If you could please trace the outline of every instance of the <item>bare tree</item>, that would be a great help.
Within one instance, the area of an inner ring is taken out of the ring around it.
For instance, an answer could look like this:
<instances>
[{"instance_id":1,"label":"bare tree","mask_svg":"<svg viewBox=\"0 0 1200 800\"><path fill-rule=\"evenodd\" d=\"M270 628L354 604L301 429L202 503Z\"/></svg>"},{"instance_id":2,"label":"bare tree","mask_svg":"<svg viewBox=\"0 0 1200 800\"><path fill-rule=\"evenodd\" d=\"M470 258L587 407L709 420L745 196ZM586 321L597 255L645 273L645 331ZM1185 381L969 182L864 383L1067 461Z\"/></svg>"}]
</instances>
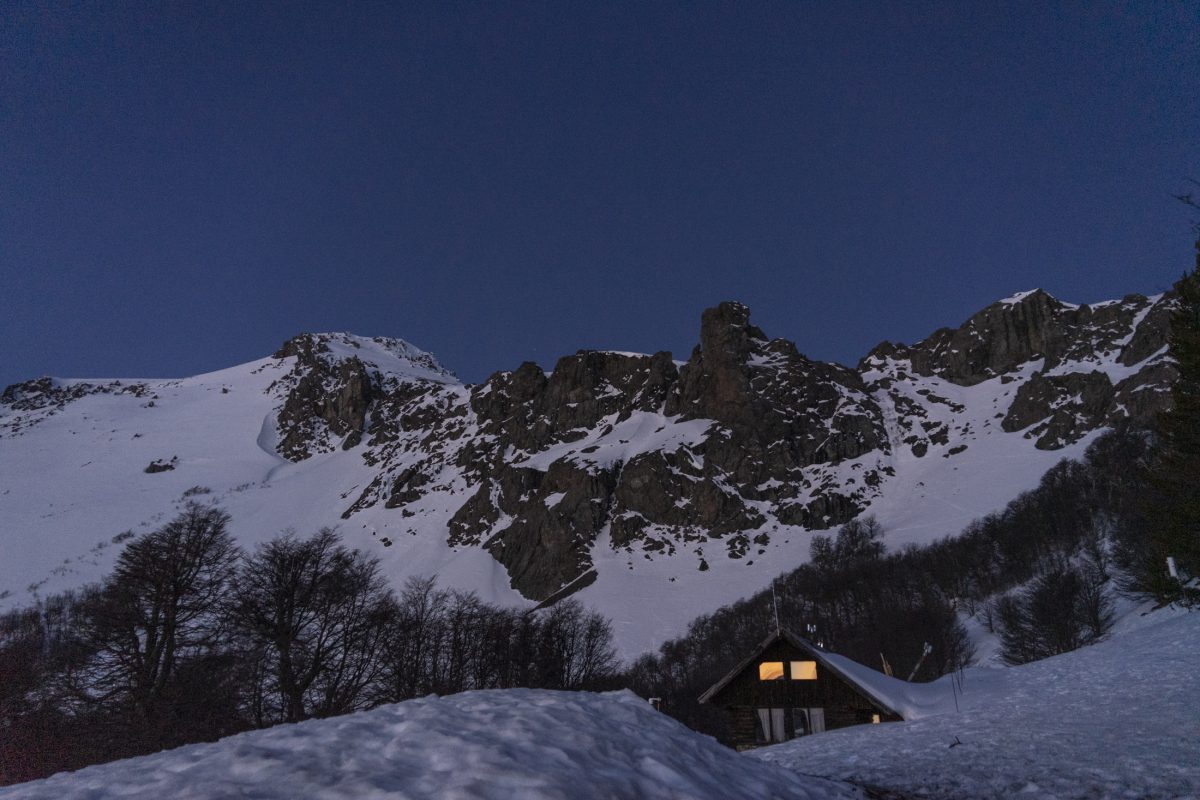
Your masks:
<instances>
[{"instance_id":1,"label":"bare tree","mask_svg":"<svg viewBox=\"0 0 1200 800\"><path fill-rule=\"evenodd\" d=\"M329 716L367 707L370 688L379 677L388 619L394 615L394 603L379 573L378 560L341 546L334 530L323 529L307 540L288 534L266 544L244 560L238 575L229 614L238 632L250 649L261 681L250 697L260 724Z\"/></svg>"},{"instance_id":2,"label":"bare tree","mask_svg":"<svg viewBox=\"0 0 1200 800\"><path fill-rule=\"evenodd\" d=\"M88 606L83 628L94 655L86 681L96 700L131 704L137 718L148 724L157 720L182 660L200 655L213 646L221 624L219 611L239 552L227 531L228 515L218 508L190 502L178 516L157 530L131 542L120 555L113 575Z\"/></svg>"},{"instance_id":3,"label":"bare tree","mask_svg":"<svg viewBox=\"0 0 1200 800\"><path fill-rule=\"evenodd\" d=\"M586 611L575 599L555 604L545 614L541 621L542 626L540 656L544 684L550 688L581 689L600 679L608 677L615 672L617 661L612 644L611 624L598 614Z\"/></svg>"},{"instance_id":4,"label":"bare tree","mask_svg":"<svg viewBox=\"0 0 1200 800\"><path fill-rule=\"evenodd\" d=\"M1000 598L995 606L1004 660L1011 664L1023 663L1070 651L1103 638L1111 628L1113 621L1112 603L1104 593L1104 577L1094 565L1087 563L1078 566L1061 566L1053 568L1036 578L1021 592Z\"/></svg>"}]
</instances>

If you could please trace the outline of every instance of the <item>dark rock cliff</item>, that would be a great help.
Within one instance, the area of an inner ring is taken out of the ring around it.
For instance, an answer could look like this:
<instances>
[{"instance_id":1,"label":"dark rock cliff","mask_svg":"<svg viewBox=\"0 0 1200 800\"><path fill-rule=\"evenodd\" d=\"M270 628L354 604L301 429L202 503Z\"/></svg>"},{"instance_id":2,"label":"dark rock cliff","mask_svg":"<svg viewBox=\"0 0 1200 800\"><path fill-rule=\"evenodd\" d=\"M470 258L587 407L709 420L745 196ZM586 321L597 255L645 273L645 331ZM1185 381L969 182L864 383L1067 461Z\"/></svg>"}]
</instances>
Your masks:
<instances>
[{"instance_id":1,"label":"dark rock cliff","mask_svg":"<svg viewBox=\"0 0 1200 800\"><path fill-rule=\"evenodd\" d=\"M964 450L985 421L956 390L998 380L989 414L1006 434L1026 436L1043 449L1058 449L1123 416L1147 418L1165 405L1173 370L1163 353L1169 304L1137 296L1095 307L1067 305L1039 290L993 304L954 329L942 329L913 346L882 343L855 369L808 359L789 341L770 338L752 323L746 306L727 301L702 313L699 343L685 364L662 352L650 356L586 350L560 359L549 373L531 362L472 387L420 379L393 380L354 357L332 358L319 337L291 339L275 356L295 360L277 386L282 398L278 413L279 453L296 461L331 449L362 447L362 458L379 470L343 516L380 504L407 519L444 515L447 539L453 547L485 547L508 571L513 587L529 598L546 599L590 573L594 549L601 545L644 558L685 549L701 557L753 558L781 525L823 530L861 514L893 474L894 447L920 457L933 450L948 457Z\"/></svg>"}]
</instances>

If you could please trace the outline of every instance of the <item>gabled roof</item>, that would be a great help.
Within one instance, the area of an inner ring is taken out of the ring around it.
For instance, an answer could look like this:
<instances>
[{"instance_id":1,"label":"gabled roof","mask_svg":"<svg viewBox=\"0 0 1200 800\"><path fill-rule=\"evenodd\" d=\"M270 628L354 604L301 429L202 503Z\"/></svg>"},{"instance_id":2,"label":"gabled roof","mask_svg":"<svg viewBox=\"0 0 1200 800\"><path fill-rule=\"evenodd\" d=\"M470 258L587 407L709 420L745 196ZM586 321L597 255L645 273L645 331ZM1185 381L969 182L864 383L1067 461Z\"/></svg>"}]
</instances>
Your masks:
<instances>
[{"instance_id":1,"label":"gabled roof","mask_svg":"<svg viewBox=\"0 0 1200 800\"><path fill-rule=\"evenodd\" d=\"M738 675L762 656L766 649L776 642L782 640L807 653L820 664L857 691L882 710L903 718L902 714L895 708L900 704L890 699L886 690L879 684L896 680L879 673L879 677L884 680L877 682L862 673L873 672L842 656L828 653L816 645L786 629L779 629L771 634L748 656L699 697L700 704L708 703ZM849 664L859 669L846 669Z\"/></svg>"}]
</instances>

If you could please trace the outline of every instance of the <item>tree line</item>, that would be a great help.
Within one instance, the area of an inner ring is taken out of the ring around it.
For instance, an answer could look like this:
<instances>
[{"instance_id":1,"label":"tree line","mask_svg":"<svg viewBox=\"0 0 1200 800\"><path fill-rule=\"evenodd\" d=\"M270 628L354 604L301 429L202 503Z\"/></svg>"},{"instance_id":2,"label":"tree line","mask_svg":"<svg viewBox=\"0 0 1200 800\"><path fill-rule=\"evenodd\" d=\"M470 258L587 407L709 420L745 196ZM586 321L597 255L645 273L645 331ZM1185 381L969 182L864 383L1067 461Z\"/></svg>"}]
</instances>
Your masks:
<instances>
[{"instance_id":1,"label":"tree line","mask_svg":"<svg viewBox=\"0 0 1200 800\"><path fill-rule=\"evenodd\" d=\"M1193 226L1197 234L1195 245L1195 267L1173 286L1176 307L1170 321L1168 348L1178 374L1172 386L1172 408L1157 419L1155 448L1147 469L1141 534L1132 547L1125 545L1124 552L1135 587L1164 601L1180 601L1192 605L1200 603L1200 490L1200 383L1200 221ZM1178 198L1195 210L1200 210L1200 204L1189 194Z\"/></svg>"},{"instance_id":2,"label":"tree line","mask_svg":"<svg viewBox=\"0 0 1200 800\"><path fill-rule=\"evenodd\" d=\"M327 717L421 696L487 688L527 687L577 689L609 686L617 668L610 623L573 601L536 613L496 607L470 593L440 589L432 578L410 579L398 594L388 589L376 559L343 545L334 531L323 529L310 537L285 534L248 553L240 550L228 533L229 516L218 508L191 502L166 525L126 545L111 576L100 585L51 597L33 606L0 615L0 785L29 780L61 771L287 722Z\"/></svg>"}]
</instances>

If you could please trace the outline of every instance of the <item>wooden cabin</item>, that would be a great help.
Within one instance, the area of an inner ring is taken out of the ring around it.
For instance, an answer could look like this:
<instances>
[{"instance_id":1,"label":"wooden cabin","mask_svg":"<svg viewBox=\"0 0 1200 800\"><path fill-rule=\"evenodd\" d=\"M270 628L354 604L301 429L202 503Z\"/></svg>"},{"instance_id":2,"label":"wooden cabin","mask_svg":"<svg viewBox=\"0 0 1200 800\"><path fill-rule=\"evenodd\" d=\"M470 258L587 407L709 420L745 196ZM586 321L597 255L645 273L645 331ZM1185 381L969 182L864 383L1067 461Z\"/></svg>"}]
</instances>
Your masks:
<instances>
[{"instance_id":1,"label":"wooden cabin","mask_svg":"<svg viewBox=\"0 0 1200 800\"><path fill-rule=\"evenodd\" d=\"M854 725L899 721L903 718L878 684L890 679L844 657L828 653L810 642L784 629L771 634L758 648L701 696L698 702L724 708L730 716L731 744L740 749L786 741L796 737ZM874 681L871 675L878 675L883 681Z\"/></svg>"}]
</instances>

